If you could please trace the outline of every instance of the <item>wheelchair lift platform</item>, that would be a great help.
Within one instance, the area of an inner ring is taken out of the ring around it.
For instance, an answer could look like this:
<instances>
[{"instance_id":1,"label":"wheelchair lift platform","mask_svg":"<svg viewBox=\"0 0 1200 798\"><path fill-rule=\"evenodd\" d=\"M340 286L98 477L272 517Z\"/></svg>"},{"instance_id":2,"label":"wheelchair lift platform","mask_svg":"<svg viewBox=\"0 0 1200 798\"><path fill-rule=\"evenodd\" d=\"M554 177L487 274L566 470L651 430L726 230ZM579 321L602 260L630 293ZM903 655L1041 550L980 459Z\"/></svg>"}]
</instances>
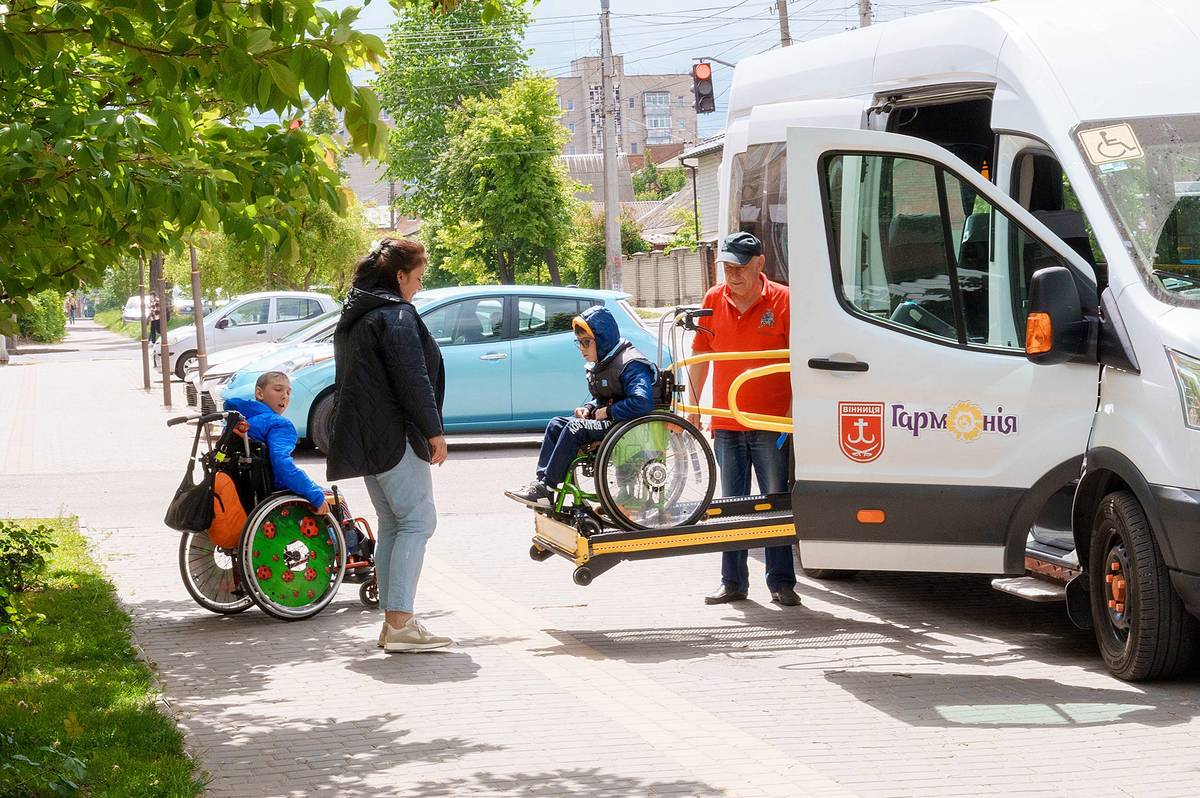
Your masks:
<instances>
[{"instance_id":1,"label":"wheelchair lift platform","mask_svg":"<svg viewBox=\"0 0 1200 798\"><path fill-rule=\"evenodd\" d=\"M573 562L577 566L572 577L576 584L587 585L597 576L623 561L678 556L691 554L794 544L796 537L790 493L713 499L702 521L689 525L649 529L629 530L601 525L589 535L582 534L567 513L556 513L548 508L535 508L535 533L530 551L531 559L543 561L556 554Z\"/></svg>"}]
</instances>

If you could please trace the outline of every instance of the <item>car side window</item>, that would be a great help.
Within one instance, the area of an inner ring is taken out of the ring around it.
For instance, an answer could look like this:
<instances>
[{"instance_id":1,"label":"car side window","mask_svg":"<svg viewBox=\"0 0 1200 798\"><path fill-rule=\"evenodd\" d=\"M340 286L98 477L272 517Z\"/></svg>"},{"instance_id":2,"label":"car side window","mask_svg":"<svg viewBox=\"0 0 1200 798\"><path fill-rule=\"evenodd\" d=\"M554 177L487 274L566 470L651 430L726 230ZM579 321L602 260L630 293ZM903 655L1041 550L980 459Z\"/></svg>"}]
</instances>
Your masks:
<instances>
[{"instance_id":1,"label":"car side window","mask_svg":"<svg viewBox=\"0 0 1200 798\"><path fill-rule=\"evenodd\" d=\"M228 314L229 326L261 325L268 323L270 308L270 299L264 299L248 302L236 308Z\"/></svg>"},{"instance_id":2,"label":"car side window","mask_svg":"<svg viewBox=\"0 0 1200 798\"><path fill-rule=\"evenodd\" d=\"M837 261L836 281L847 308L878 323L957 344L1024 352L1025 316L1023 284L1013 278L1012 258L1037 266L1067 265L1065 261L956 175L935 164L915 158L885 155L839 155L826 158L824 171L832 247Z\"/></svg>"},{"instance_id":3,"label":"car side window","mask_svg":"<svg viewBox=\"0 0 1200 798\"><path fill-rule=\"evenodd\" d=\"M504 301L502 297L486 297L460 301L435 309L421 316L439 346L451 346L484 343L502 339L504 335Z\"/></svg>"},{"instance_id":4,"label":"car side window","mask_svg":"<svg viewBox=\"0 0 1200 798\"><path fill-rule=\"evenodd\" d=\"M551 297L519 297L518 302L518 337L530 337L571 331L571 321L580 311L581 301L573 298ZM586 300L588 307L592 303Z\"/></svg>"},{"instance_id":5,"label":"car side window","mask_svg":"<svg viewBox=\"0 0 1200 798\"><path fill-rule=\"evenodd\" d=\"M281 322L295 321L314 318L322 313L321 305L316 300L300 297L281 297L276 299L276 321Z\"/></svg>"}]
</instances>

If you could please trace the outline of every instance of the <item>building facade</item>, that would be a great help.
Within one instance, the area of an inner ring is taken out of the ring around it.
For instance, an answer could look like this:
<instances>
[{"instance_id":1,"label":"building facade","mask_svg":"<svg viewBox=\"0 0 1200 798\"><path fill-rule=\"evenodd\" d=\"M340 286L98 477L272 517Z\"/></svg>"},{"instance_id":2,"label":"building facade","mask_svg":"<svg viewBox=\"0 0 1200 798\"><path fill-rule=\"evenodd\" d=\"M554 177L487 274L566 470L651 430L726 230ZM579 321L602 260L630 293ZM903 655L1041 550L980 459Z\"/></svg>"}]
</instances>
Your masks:
<instances>
[{"instance_id":1,"label":"building facade","mask_svg":"<svg viewBox=\"0 0 1200 798\"><path fill-rule=\"evenodd\" d=\"M625 74L623 56L614 56L617 144L617 151L634 156L645 155L647 145L692 144L698 141L698 122L693 103L691 74L657 74L635 75ZM564 155L603 154L603 116L601 112L601 58L591 56L573 60L571 76L557 78L559 106L562 112L561 121L572 135L564 147Z\"/></svg>"}]
</instances>

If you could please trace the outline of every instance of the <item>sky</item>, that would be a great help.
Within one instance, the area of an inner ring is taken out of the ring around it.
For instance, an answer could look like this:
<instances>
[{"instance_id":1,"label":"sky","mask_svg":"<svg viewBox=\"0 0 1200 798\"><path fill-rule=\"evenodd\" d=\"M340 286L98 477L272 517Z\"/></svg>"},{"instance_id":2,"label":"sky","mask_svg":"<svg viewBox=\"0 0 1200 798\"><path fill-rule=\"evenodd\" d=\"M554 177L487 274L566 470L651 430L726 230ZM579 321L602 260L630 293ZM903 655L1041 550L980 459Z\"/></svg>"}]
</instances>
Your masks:
<instances>
[{"instance_id":1,"label":"sky","mask_svg":"<svg viewBox=\"0 0 1200 798\"><path fill-rule=\"evenodd\" d=\"M610 0L611 35L614 53L625 56L625 73L687 74L695 58L710 57L736 64L740 59L780 46L778 16L772 0ZM569 75L571 59L600 53L599 0L542 0L535 6L524 44L531 50L530 67L551 76ZM857 0L788 0L791 38L796 42L834 34L858 25ZM872 3L877 22L974 3L982 0L883 0ZM733 70L715 63L716 112L699 116L701 138L719 133L724 127L727 95ZM397 14L388 0L373 0L362 10L357 28L385 37ZM322 5L336 9L362 4L360 0L328 0Z\"/></svg>"}]
</instances>

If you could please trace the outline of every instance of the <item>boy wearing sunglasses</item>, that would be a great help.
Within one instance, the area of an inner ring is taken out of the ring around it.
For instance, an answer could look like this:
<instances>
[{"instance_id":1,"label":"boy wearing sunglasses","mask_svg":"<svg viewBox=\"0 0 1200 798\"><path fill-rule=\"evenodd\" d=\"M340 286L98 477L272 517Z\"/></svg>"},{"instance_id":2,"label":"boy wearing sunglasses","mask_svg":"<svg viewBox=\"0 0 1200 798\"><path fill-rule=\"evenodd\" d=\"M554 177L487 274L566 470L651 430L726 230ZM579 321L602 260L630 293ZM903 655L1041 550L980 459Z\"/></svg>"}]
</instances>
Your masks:
<instances>
[{"instance_id":1,"label":"boy wearing sunglasses","mask_svg":"<svg viewBox=\"0 0 1200 798\"><path fill-rule=\"evenodd\" d=\"M587 384L593 399L574 410L573 417L559 416L551 420L547 427L539 456L535 479L526 486L504 494L529 506L551 506L556 488L565 478L569 467L583 445L601 440L613 424L648 414L653 410L653 388L657 375L656 367L626 339L620 336L619 328L610 311L602 306L594 306L572 320L572 327L582 356L586 363Z\"/></svg>"}]
</instances>

